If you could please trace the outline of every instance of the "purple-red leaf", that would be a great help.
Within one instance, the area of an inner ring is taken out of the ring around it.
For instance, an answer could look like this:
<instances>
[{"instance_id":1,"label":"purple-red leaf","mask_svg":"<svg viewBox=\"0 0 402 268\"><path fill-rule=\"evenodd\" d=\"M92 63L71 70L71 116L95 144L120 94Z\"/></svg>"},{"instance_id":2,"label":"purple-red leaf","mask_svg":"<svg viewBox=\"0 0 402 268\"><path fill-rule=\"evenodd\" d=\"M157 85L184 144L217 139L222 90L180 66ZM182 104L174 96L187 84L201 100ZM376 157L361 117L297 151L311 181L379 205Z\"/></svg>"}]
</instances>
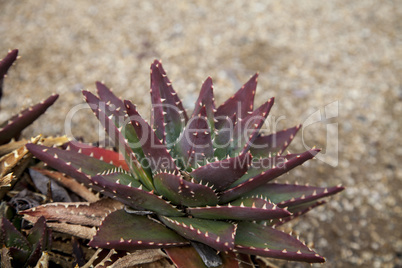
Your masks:
<instances>
[{"instance_id":1,"label":"purple-red leaf","mask_svg":"<svg viewBox=\"0 0 402 268\"><path fill-rule=\"evenodd\" d=\"M132 181L131 183L126 179L125 179L119 174L114 172L109 174L93 176L91 180L95 186L100 187L103 194L121 202L136 209L153 211L161 215L174 216L180 216L184 214L159 196L155 195L153 190L149 191L143 187L139 182Z\"/></svg>"},{"instance_id":2,"label":"purple-red leaf","mask_svg":"<svg viewBox=\"0 0 402 268\"><path fill-rule=\"evenodd\" d=\"M317 200L337 193L345 189L341 186L327 187L316 187L304 185L286 184L268 183L257 188L247 193L247 196L262 196L270 200L275 203L280 207L291 207Z\"/></svg>"},{"instance_id":3,"label":"purple-red leaf","mask_svg":"<svg viewBox=\"0 0 402 268\"><path fill-rule=\"evenodd\" d=\"M214 205L218 203L218 197L214 191L209 187L198 183L194 181L193 182L185 180L182 176L169 173L159 173L154 175L154 183L155 187L159 194L165 197L173 203L177 205L193 206Z\"/></svg>"},{"instance_id":4,"label":"purple-red leaf","mask_svg":"<svg viewBox=\"0 0 402 268\"><path fill-rule=\"evenodd\" d=\"M50 148L45 146L33 144L27 144L26 147L31 153L39 159L46 163L50 166L61 172L65 173L70 176L76 179L80 182L88 186L92 183L89 176L95 175L104 171L109 170L116 168L115 166L95 158L84 155L77 152L62 150L54 148Z\"/></svg>"},{"instance_id":5,"label":"purple-red leaf","mask_svg":"<svg viewBox=\"0 0 402 268\"><path fill-rule=\"evenodd\" d=\"M226 116L230 116L236 113L238 118L244 119L247 116L253 111L253 106L257 83L258 78L258 74L256 74L250 78L248 82L247 82L230 98L224 103L218 107L214 117L219 121L216 124L217 129L221 127L222 121Z\"/></svg>"},{"instance_id":6,"label":"purple-red leaf","mask_svg":"<svg viewBox=\"0 0 402 268\"><path fill-rule=\"evenodd\" d=\"M113 114L109 115L106 114L108 110L110 110L107 103L100 102L100 101L96 96L91 93L87 91L83 91L83 94L87 103L88 103L95 114L103 126L116 147L118 148L118 151L122 153L130 169L141 181L144 185L150 189L153 189L151 175L146 172L138 161L133 151L129 145L129 141L123 136L122 130L123 126L116 125L116 121L118 121L121 119L116 119ZM125 122L126 124L129 122Z\"/></svg>"},{"instance_id":7,"label":"purple-red leaf","mask_svg":"<svg viewBox=\"0 0 402 268\"><path fill-rule=\"evenodd\" d=\"M208 207L187 208L188 213L198 218L221 220L265 220L277 218L282 218L291 215L287 210L279 208L274 204L262 198L253 197L255 198L242 198L224 206Z\"/></svg>"},{"instance_id":8,"label":"purple-red leaf","mask_svg":"<svg viewBox=\"0 0 402 268\"><path fill-rule=\"evenodd\" d=\"M183 127L187 123L188 118L181 101L171 85L171 83L166 74L160 61L155 60L151 67L151 97L152 105L151 124L154 128L157 137L169 145L175 142L177 138L178 138Z\"/></svg>"},{"instance_id":9,"label":"purple-red leaf","mask_svg":"<svg viewBox=\"0 0 402 268\"><path fill-rule=\"evenodd\" d=\"M220 161L213 162L198 168L191 172L190 175L194 177L197 181L201 181L204 183L208 182L215 189L218 191L224 190L234 182L244 175L248 169L248 168L251 163L251 154L246 153L239 156L232 158L225 159Z\"/></svg>"},{"instance_id":10,"label":"purple-red leaf","mask_svg":"<svg viewBox=\"0 0 402 268\"><path fill-rule=\"evenodd\" d=\"M190 166L195 167L197 163L204 163L204 161L213 157L213 149L211 135L211 131L208 124L208 120L206 112L206 107L204 106L199 109L199 113L191 118L188 123L181 135L177 144L175 150L182 158L183 164L186 168Z\"/></svg>"},{"instance_id":11,"label":"purple-red leaf","mask_svg":"<svg viewBox=\"0 0 402 268\"><path fill-rule=\"evenodd\" d=\"M237 153L241 152L243 153L248 151L254 140L257 136L274 103L274 98L271 98L257 109L243 118L237 118L238 122L233 130L233 143L230 149L229 155L233 156Z\"/></svg>"},{"instance_id":12,"label":"purple-red leaf","mask_svg":"<svg viewBox=\"0 0 402 268\"><path fill-rule=\"evenodd\" d=\"M3 80L7 73L9 69L15 61L17 58L18 54L18 50L16 49L13 50L8 52L8 53L0 62L0 99L1 101L3 85Z\"/></svg>"},{"instance_id":13,"label":"purple-red leaf","mask_svg":"<svg viewBox=\"0 0 402 268\"><path fill-rule=\"evenodd\" d=\"M303 261L312 263L315 262L325 262L324 258L320 256L310 249L300 241L289 235L280 231L276 230L271 227L249 222L240 222L237 229L235 241L235 249L240 252L248 254L295 261Z\"/></svg>"},{"instance_id":14,"label":"purple-red leaf","mask_svg":"<svg viewBox=\"0 0 402 268\"><path fill-rule=\"evenodd\" d=\"M67 143L62 147L65 147L67 151L68 150L74 151L89 156L93 157L108 163L112 164L117 167L121 167L123 169L129 172L129 168L122 154L106 149L98 147L92 146L88 144L81 143L77 141L72 141Z\"/></svg>"},{"instance_id":15,"label":"purple-red leaf","mask_svg":"<svg viewBox=\"0 0 402 268\"><path fill-rule=\"evenodd\" d=\"M173 159L167 150L166 146L159 140L156 134L145 120L141 116L130 101L125 101L126 109L131 121L131 123L133 126L139 139L140 145L141 146L145 156L147 158L152 171L155 172L161 170L173 171L177 171L177 168L175 164Z\"/></svg>"},{"instance_id":16,"label":"purple-red leaf","mask_svg":"<svg viewBox=\"0 0 402 268\"><path fill-rule=\"evenodd\" d=\"M91 247L97 247L121 250L132 250L152 248L161 248L184 245L188 244L188 241L173 231L168 229L161 224L154 221L144 216L131 215L122 210L118 210L107 216L98 230L97 233L89 243Z\"/></svg>"},{"instance_id":17,"label":"purple-red leaf","mask_svg":"<svg viewBox=\"0 0 402 268\"><path fill-rule=\"evenodd\" d=\"M205 107L206 111L206 115L208 119L209 128L210 128L212 137L214 135L215 125L214 118L214 114L216 110L215 107L212 79L208 77L203 84L198 98L195 104L195 107L192 116L193 117L197 116L202 108L203 107Z\"/></svg>"},{"instance_id":18,"label":"purple-red leaf","mask_svg":"<svg viewBox=\"0 0 402 268\"><path fill-rule=\"evenodd\" d=\"M58 96L57 94L53 94L45 100L20 112L19 114L12 117L2 125L0 127L0 145L9 142L13 138L18 136L21 132L21 131L32 123L40 116L57 100Z\"/></svg>"},{"instance_id":19,"label":"purple-red leaf","mask_svg":"<svg viewBox=\"0 0 402 268\"><path fill-rule=\"evenodd\" d=\"M297 166L302 164L306 161L314 157L320 150L318 149L311 149L286 161L280 166L275 166L268 170L239 184L233 184L237 185L225 191L220 197L220 203L226 203L237 198L250 191L255 189L260 186L263 185L272 180L287 172Z\"/></svg>"},{"instance_id":20,"label":"purple-red leaf","mask_svg":"<svg viewBox=\"0 0 402 268\"><path fill-rule=\"evenodd\" d=\"M265 136L261 135L257 136L252 145L250 151L254 157L267 157L270 155L278 155L282 154L289 145L294 138L296 134L301 127L301 124L292 128L287 129Z\"/></svg>"},{"instance_id":21,"label":"purple-red leaf","mask_svg":"<svg viewBox=\"0 0 402 268\"><path fill-rule=\"evenodd\" d=\"M205 244L219 251L228 251L234 249L234 238L236 231L236 226L232 224L227 222L193 218L181 217L167 217L163 216L159 218L163 223L184 237L190 240L194 240Z\"/></svg>"}]
</instances>

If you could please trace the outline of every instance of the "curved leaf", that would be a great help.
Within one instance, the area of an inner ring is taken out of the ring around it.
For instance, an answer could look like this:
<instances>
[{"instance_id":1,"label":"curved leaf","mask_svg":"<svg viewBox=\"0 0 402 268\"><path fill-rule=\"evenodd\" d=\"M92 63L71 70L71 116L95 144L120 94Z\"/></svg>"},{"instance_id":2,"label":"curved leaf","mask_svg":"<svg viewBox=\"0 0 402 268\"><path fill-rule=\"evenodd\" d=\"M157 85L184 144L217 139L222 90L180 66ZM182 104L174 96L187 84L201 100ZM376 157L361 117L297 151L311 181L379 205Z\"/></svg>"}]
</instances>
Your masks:
<instances>
[{"instance_id":1,"label":"curved leaf","mask_svg":"<svg viewBox=\"0 0 402 268\"><path fill-rule=\"evenodd\" d=\"M224 219L233 220L265 220L277 218L282 218L291 215L287 210L279 208L274 204L264 199L254 197L256 198L242 198L224 206L187 208L188 213L198 218L213 219L220 220Z\"/></svg>"},{"instance_id":2,"label":"curved leaf","mask_svg":"<svg viewBox=\"0 0 402 268\"><path fill-rule=\"evenodd\" d=\"M167 173L162 172L154 175L154 183L155 187L159 194L160 194L177 205L194 206L210 205L214 205L218 203L218 197L215 193L210 187L197 183L194 181L187 181L182 177L178 175Z\"/></svg>"},{"instance_id":3,"label":"curved leaf","mask_svg":"<svg viewBox=\"0 0 402 268\"><path fill-rule=\"evenodd\" d=\"M153 248L161 248L184 245L188 244L188 241L173 231L168 229L163 225L152 220L145 216L130 215L122 210L118 210L108 215L102 223L93 239L89 242L89 246L97 248L99 247L120 250L131 250Z\"/></svg>"},{"instance_id":4,"label":"curved leaf","mask_svg":"<svg viewBox=\"0 0 402 268\"><path fill-rule=\"evenodd\" d=\"M287 129L265 136L261 135L257 136L253 143L254 144L250 147L250 151L254 157L267 157L271 155L278 155L282 154L289 145L301 127L301 124L292 128Z\"/></svg>"},{"instance_id":5,"label":"curved leaf","mask_svg":"<svg viewBox=\"0 0 402 268\"><path fill-rule=\"evenodd\" d=\"M280 166L275 166L268 170L261 173L261 174L251 178L246 181L231 188L222 193L220 197L220 202L226 203L237 198L250 191L255 189L260 186L263 185L272 180L287 172L297 166L302 164L306 161L314 157L320 150L318 149L311 149L285 162Z\"/></svg>"},{"instance_id":6,"label":"curved leaf","mask_svg":"<svg viewBox=\"0 0 402 268\"><path fill-rule=\"evenodd\" d=\"M324 258L320 256L310 249L300 241L289 235L280 231L276 230L271 227L249 222L240 222L237 229L235 241L235 249L240 252L253 255L257 255L294 261L317 262L325 262Z\"/></svg>"},{"instance_id":7,"label":"curved leaf","mask_svg":"<svg viewBox=\"0 0 402 268\"><path fill-rule=\"evenodd\" d=\"M203 166L196 169L189 174L198 181L207 182L214 187L211 188L218 190L216 191L221 191L225 189L244 175L248 169L251 163L252 154L246 153L233 158L228 158L220 161L216 161Z\"/></svg>"},{"instance_id":8,"label":"curved leaf","mask_svg":"<svg viewBox=\"0 0 402 268\"><path fill-rule=\"evenodd\" d=\"M129 183L126 185L119 183L123 182L121 174L113 173L108 174L92 176L90 180L94 182L92 183L97 186L102 188L101 192L105 195L110 197L136 209L146 209L157 213L162 215L173 216L180 216L184 214L166 201L162 199L162 197L154 194L153 190L149 192L145 189L143 189L142 185L134 183Z\"/></svg>"},{"instance_id":9,"label":"curved leaf","mask_svg":"<svg viewBox=\"0 0 402 268\"><path fill-rule=\"evenodd\" d=\"M232 224L227 222L193 218L181 217L167 217L163 216L159 218L163 223L184 237L190 240L194 240L205 244L219 251L226 251L234 249L234 238L236 231L236 226Z\"/></svg>"},{"instance_id":10,"label":"curved leaf","mask_svg":"<svg viewBox=\"0 0 402 268\"><path fill-rule=\"evenodd\" d=\"M258 77L258 73L249 79L249 81L244 84L237 92L224 103L218 107L214 117L218 120L215 127L219 129L222 123L222 119L227 116L232 116L235 112L239 118L243 119L253 111L253 106L257 83Z\"/></svg>"},{"instance_id":11,"label":"curved leaf","mask_svg":"<svg viewBox=\"0 0 402 268\"><path fill-rule=\"evenodd\" d=\"M57 100L58 96L57 94L53 94L45 100L22 111L19 114L12 117L4 124L0 126L0 145L9 142L12 138L16 137L20 134L22 130L31 124L39 117Z\"/></svg>"}]
</instances>

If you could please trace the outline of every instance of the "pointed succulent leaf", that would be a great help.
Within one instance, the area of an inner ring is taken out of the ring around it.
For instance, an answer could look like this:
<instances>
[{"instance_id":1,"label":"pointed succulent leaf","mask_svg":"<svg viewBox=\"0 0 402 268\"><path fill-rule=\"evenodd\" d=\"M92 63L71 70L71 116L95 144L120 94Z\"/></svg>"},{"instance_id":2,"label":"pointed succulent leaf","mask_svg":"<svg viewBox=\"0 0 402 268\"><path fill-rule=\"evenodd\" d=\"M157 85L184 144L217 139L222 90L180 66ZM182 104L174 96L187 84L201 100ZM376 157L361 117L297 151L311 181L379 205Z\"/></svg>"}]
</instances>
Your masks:
<instances>
[{"instance_id":1,"label":"pointed succulent leaf","mask_svg":"<svg viewBox=\"0 0 402 268\"><path fill-rule=\"evenodd\" d=\"M214 156L218 158L218 159L222 159L226 158L229 152L230 146L232 144L233 140L233 133L235 128L236 130L238 121L236 120L237 116L238 115L234 114L230 116L226 116L222 121L220 128L218 129L216 134L212 142L213 142L214 150Z\"/></svg>"},{"instance_id":2,"label":"pointed succulent leaf","mask_svg":"<svg viewBox=\"0 0 402 268\"><path fill-rule=\"evenodd\" d=\"M0 144L4 144L8 142L13 138L18 136L22 130L31 124L40 116L57 100L58 96L57 94L53 94L45 100L22 111L19 114L12 117L10 119L0 126Z\"/></svg>"},{"instance_id":3,"label":"pointed succulent leaf","mask_svg":"<svg viewBox=\"0 0 402 268\"><path fill-rule=\"evenodd\" d=\"M217 129L221 127L222 121L226 116L230 116L236 113L239 118L243 119L253 111L253 106L257 83L258 78L258 74L256 74L250 78L248 82L247 82L230 98L224 103L218 107L215 116L218 121L216 124Z\"/></svg>"},{"instance_id":4,"label":"pointed succulent leaf","mask_svg":"<svg viewBox=\"0 0 402 268\"><path fill-rule=\"evenodd\" d=\"M0 61L0 101L2 97L3 87L3 80L7 73L9 69L13 64L17 58L18 54L18 50L16 49L9 51L7 55Z\"/></svg>"},{"instance_id":5,"label":"pointed succulent leaf","mask_svg":"<svg viewBox=\"0 0 402 268\"><path fill-rule=\"evenodd\" d=\"M151 189L153 188L151 176L150 174L146 172L138 161L135 154L130 147L127 139L123 135L120 128L115 125L114 117L113 114L108 117L105 111L109 109L106 108L107 104L103 105L99 105L99 100L96 96L91 93L87 91L83 91L83 94L87 103L88 103L95 114L105 129L114 144L118 149L118 150L124 157L132 173L147 187Z\"/></svg>"},{"instance_id":6,"label":"pointed succulent leaf","mask_svg":"<svg viewBox=\"0 0 402 268\"><path fill-rule=\"evenodd\" d=\"M251 162L252 157L250 153L245 153L233 158L228 158L223 160L210 163L206 165L200 167L191 172L190 175L198 181L208 182L215 189L218 191L226 190L225 189L245 174Z\"/></svg>"},{"instance_id":7,"label":"pointed succulent leaf","mask_svg":"<svg viewBox=\"0 0 402 268\"><path fill-rule=\"evenodd\" d=\"M176 172L177 168L175 164L173 159L169 153L165 145L158 138L156 134L145 120L141 116L130 101L125 101L126 109L129 116L132 124L136 132L140 142L141 146L146 158L147 158L152 171L155 172L161 170L173 171Z\"/></svg>"},{"instance_id":8,"label":"pointed succulent leaf","mask_svg":"<svg viewBox=\"0 0 402 268\"><path fill-rule=\"evenodd\" d=\"M33 217L38 218L42 216L48 221L54 221L73 224L91 226L99 226L106 215L113 211L123 208L123 204L112 199L106 198L93 203L86 202L58 203L49 203L19 212L23 215L29 215L33 220Z\"/></svg>"},{"instance_id":9,"label":"pointed succulent leaf","mask_svg":"<svg viewBox=\"0 0 402 268\"><path fill-rule=\"evenodd\" d=\"M29 250L32 248L31 247L28 240L21 234L9 220L2 216L1 221L1 228L2 240L3 244L7 247L18 247L23 250Z\"/></svg>"},{"instance_id":10,"label":"pointed succulent leaf","mask_svg":"<svg viewBox=\"0 0 402 268\"><path fill-rule=\"evenodd\" d=\"M165 197L173 203L177 205L194 206L210 205L214 205L218 203L218 197L213 189L205 185L203 185L194 181L189 181L185 180L182 176L169 173L162 172L154 175L154 181L155 187L159 194Z\"/></svg>"},{"instance_id":11,"label":"pointed succulent leaf","mask_svg":"<svg viewBox=\"0 0 402 268\"><path fill-rule=\"evenodd\" d=\"M175 147L175 151L183 158L183 164L186 168L190 166L194 167L201 162L203 164L205 160L213 157L213 149L211 135L211 131L208 124L208 120L206 112L206 107L204 106L200 108L199 113L191 118L185 128L180 137L178 142Z\"/></svg>"},{"instance_id":12,"label":"pointed succulent leaf","mask_svg":"<svg viewBox=\"0 0 402 268\"><path fill-rule=\"evenodd\" d=\"M314 157L320 150L318 149L311 149L289 160L282 165L273 167L270 169L237 185L229 189L222 193L220 197L220 203L226 203L239 197L250 191L255 189L260 186L263 185L272 180L289 171L295 167L302 164L306 161Z\"/></svg>"},{"instance_id":13,"label":"pointed succulent leaf","mask_svg":"<svg viewBox=\"0 0 402 268\"><path fill-rule=\"evenodd\" d=\"M195 104L195 107L193 111L192 117L193 117L197 116L202 108L203 107L205 107L206 111L206 116L208 120L208 124L211 131L212 138L214 136L215 132L215 123L214 118L215 120L214 114L216 110L215 107L214 97L213 90L213 86L211 77L208 77L203 84L198 98Z\"/></svg>"},{"instance_id":14,"label":"pointed succulent leaf","mask_svg":"<svg viewBox=\"0 0 402 268\"><path fill-rule=\"evenodd\" d=\"M98 230L97 233L89 243L90 247L97 247L121 250L131 250L153 248L163 248L167 247L185 245L189 243L188 241L173 231L168 229L161 224L152 220L145 216L131 215L122 210L118 210L107 216Z\"/></svg>"},{"instance_id":15,"label":"pointed succulent leaf","mask_svg":"<svg viewBox=\"0 0 402 268\"><path fill-rule=\"evenodd\" d=\"M307 213L311 210L326 203L326 201L324 200L320 200L318 201L314 201L306 203L301 204L296 206L292 206L288 207L289 212L293 213L292 214L291 216L284 218L278 219L274 219L269 222L266 222L266 225L277 226L281 225L290 221Z\"/></svg>"},{"instance_id":16,"label":"pointed succulent leaf","mask_svg":"<svg viewBox=\"0 0 402 268\"><path fill-rule=\"evenodd\" d=\"M266 220L270 219L286 217L291 215L287 210L279 208L274 204L262 198L253 197L255 198L242 198L238 200L232 202L225 206L207 207L187 208L188 213L198 218L212 219L216 219L241 220Z\"/></svg>"},{"instance_id":17,"label":"pointed succulent leaf","mask_svg":"<svg viewBox=\"0 0 402 268\"><path fill-rule=\"evenodd\" d=\"M234 245L234 238L236 231L236 226L230 223L221 221L216 221L204 219L191 218L183 217L167 217L163 216L159 218L165 225L174 230L185 238L203 243L219 251L228 251L233 249Z\"/></svg>"},{"instance_id":18,"label":"pointed succulent leaf","mask_svg":"<svg viewBox=\"0 0 402 268\"><path fill-rule=\"evenodd\" d=\"M160 196L155 195L153 190L149 191L145 189L140 185L135 187L135 184L131 184L125 185L120 183L116 174L112 173L105 175L99 175L91 177L93 184L97 186L102 188L101 192L105 195L110 197L136 209L144 209L155 212L162 215L173 216L180 216L184 214L171 205Z\"/></svg>"},{"instance_id":19,"label":"pointed succulent leaf","mask_svg":"<svg viewBox=\"0 0 402 268\"><path fill-rule=\"evenodd\" d=\"M67 143L62 146L67 150L69 150L81 153L85 155L90 156L108 163L112 164L117 167L120 167L128 172L129 168L125 160L123 155L117 152L102 148L93 146L76 141L71 141Z\"/></svg>"},{"instance_id":20,"label":"pointed succulent leaf","mask_svg":"<svg viewBox=\"0 0 402 268\"><path fill-rule=\"evenodd\" d=\"M188 119L188 118L181 101L171 85L171 83L166 74L160 61L155 60L151 67L151 91L152 111L151 124L155 130L157 137L170 146L170 144L174 143L179 136L182 129Z\"/></svg>"},{"instance_id":21,"label":"pointed succulent leaf","mask_svg":"<svg viewBox=\"0 0 402 268\"><path fill-rule=\"evenodd\" d=\"M341 186L329 187L316 187L304 185L286 184L268 183L257 188L247 193L247 196L262 196L277 204L280 207L291 207L317 200L337 193L345 189Z\"/></svg>"},{"instance_id":22,"label":"pointed succulent leaf","mask_svg":"<svg viewBox=\"0 0 402 268\"><path fill-rule=\"evenodd\" d=\"M110 113L115 115L116 116L120 116L124 117L124 105L123 101L114 94L107 86L102 83L98 81L96 83L97 92L99 96L100 101L108 105L110 109L108 109Z\"/></svg>"},{"instance_id":23,"label":"pointed succulent leaf","mask_svg":"<svg viewBox=\"0 0 402 268\"><path fill-rule=\"evenodd\" d=\"M315 262L325 262L324 258L320 256L310 249L300 241L289 235L280 231L276 230L269 226L265 226L250 222L240 222L237 229L235 241L235 249L240 252L248 254L295 261L303 261L312 263Z\"/></svg>"},{"instance_id":24,"label":"pointed succulent leaf","mask_svg":"<svg viewBox=\"0 0 402 268\"><path fill-rule=\"evenodd\" d=\"M255 177L275 167L276 168L284 168L288 160L298 157L301 154L286 154L288 155L281 156L277 156L265 158L253 158L251 164L248 169L246 174L245 174L239 179L234 183L231 186L231 188L236 186L249 180L250 179Z\"/></svg>"},{"instance_id":25,"label":"pointed succulent leaf","mask_svg":"<svg viewBox=\"0 0 402 268\"><path fill-rule=\"evenodd\" d=\"M296 134L301 127L299 124L298 126L280 131L266 136L260 135L254 140L253 144L250 149L250 151L254 157L267 157L271 154L272 155L278 155L282 154L289 145L294 138Z\"/></svg>"},{"instance_id":26,"label":"pointed succulent leaf","mask_svg":"<svg viewBox=\"0 0 402 268\"><path fill-rule=\"evenodd\" d=\"M41 256L43 251L50 250L52 238L51 236L51 232L46 225L46 221L44 217L40 217L33 227L30 231L29 236L28 234L27 239L32 246L32 250L27 262L28 265L33 266L37 263Z\"/></svg>"},{"instance_id":27,"label":"pointed succulent leaf","mask_svg":"<svg viewBox=\"0 0 402 268\"><path fill-rule=\"evenodd\" d=\"M108 117L110 117L116 126L121 131L123 138L127 139L127 143L135 154L138 160L141 161L144 159L144 154L140 146L135 146L139 141L135 131L132 126L129 122L125 110L124 102L113 93L110 89L100 82L96 82L97 91L99 96L98 102L98 106L102 105L106 108L103 110Z\"/></svg>"},{"instance_id":28,"label":"pointed succulent leaf","mask_svg":"<svg viewBox=\"0 0 402 268\"><path fill-rule=\"evenodd\" d=\"M92 185L92 181L91 181L89 176L95 175L102 172L116 168L114 165L105 162L92 157L87 156L83 154L76 152L47 147L42 145L30 144L25 145L29 151L35 156L39 159L46 163L53 168L65 173L70 176L74 178L88 186ZM92 186L95 189L99 190L99 188Z\"/></svg>"},{"instance_id":29,"label":"pointed succulent leaf","mask_svg":"<svg viewBox=\"0 0 402 268\"><path fill-rule=\"evenodd\" d=\"M237 153L241 152L243 153L248 151L254 140L257 136L274 103L274 98L271 98L252 113L240 119L238 117L238 122L233 130L233 143L230 148L229 155L233 156Z\"/></svg>"}]
</instances>

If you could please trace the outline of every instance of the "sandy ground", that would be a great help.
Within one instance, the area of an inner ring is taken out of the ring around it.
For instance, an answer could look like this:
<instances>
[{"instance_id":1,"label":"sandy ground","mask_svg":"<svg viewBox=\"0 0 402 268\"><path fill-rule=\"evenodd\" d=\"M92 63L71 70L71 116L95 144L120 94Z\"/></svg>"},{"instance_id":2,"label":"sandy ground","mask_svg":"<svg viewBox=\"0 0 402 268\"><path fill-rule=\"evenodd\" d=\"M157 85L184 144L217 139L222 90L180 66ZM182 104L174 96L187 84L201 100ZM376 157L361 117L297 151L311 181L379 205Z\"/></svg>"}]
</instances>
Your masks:
<instances>
[{"instance_id":1,"label":"sandy ground","mask_svg":"<svg viewBox=\"0 0 402 268\"><path fill-rule=\"evenodd\" d=\"M342 184L348 189L292 226L307 243L314 243L315 250L328 258L325 267L402 267L402 152L401 125L402 101L402 3L398 1L166 1L20 1L0 0L0 52L4 56L8 49L19 48L22 57L7 78L0 116L0 122L20 109L40 100L54 92L61 94L60 100L44 117L24 132L26 136L40 134L54 135L69 134L94 141L98 139L96 118L84 107L80 90L86 87L94 92L94 81L103 80L120 96L133 100L145 116L149 114L149 66L154 58L162 59L169 76L187 108L191 110L201 84L208 75L214 79L216 100L220 104L258 70L260 75L256 101L259 105L273 95L277 99L271 118L281 127L290 127L301 122L306 125L303 142L308 146L316 145L324 148L323 157L280 179L323 186ZM305 149L300 134L289 150L300 151ZM305 267L294 263L284 263L289 267Z\"/></svg>"}]
</instances>

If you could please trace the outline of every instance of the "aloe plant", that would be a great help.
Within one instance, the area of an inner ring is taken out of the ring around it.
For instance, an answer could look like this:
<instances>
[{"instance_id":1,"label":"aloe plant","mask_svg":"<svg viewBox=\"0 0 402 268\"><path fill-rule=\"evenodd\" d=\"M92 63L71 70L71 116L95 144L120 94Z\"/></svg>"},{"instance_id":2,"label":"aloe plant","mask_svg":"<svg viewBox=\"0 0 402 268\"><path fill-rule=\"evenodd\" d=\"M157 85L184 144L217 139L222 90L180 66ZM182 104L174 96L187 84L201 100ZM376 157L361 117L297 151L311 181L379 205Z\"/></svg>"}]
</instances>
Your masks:
<instances>
[{"instance_id":1,"label":"aloe plant","mask_svg":"<svg viewBox=\"0 0 402 268\"><path fill-rule=\"evenodd\" d=\"M128 100L123 101L114 95L110 89L100 82L96 83L98 96L83 90L84 98L104 127L119 153L71 142L63 150L34 144L26 145L30 152L50 166L73 177L88 187L124 204L125 208L111 212L103 221L88 244L92 247L129 251L141 249L163 248L178 267L187 267L186 259L203 259L206 266L228 265L235 254L248 254L296 261L315 262L325 262L323 258L296 238L275 228L323 203L320 199L344 190L342 186L322 187L272 182L276 178L314 157L320 150L315 148L299 154L282 154L301 126L293 127L264 137L260 130L274 102L273 97L255 110L254 103L258 74L254 75L238 92L216 109L214 101L212 79L208 78L203 84L193 112L188 116L160 61L155 60L151 66L151 89L152 111L150 124L141 116L135 106ZM217 261L207 262L218 254ZM202 263L194 267L204 267Z\"/></svg>"}]
</instances>

